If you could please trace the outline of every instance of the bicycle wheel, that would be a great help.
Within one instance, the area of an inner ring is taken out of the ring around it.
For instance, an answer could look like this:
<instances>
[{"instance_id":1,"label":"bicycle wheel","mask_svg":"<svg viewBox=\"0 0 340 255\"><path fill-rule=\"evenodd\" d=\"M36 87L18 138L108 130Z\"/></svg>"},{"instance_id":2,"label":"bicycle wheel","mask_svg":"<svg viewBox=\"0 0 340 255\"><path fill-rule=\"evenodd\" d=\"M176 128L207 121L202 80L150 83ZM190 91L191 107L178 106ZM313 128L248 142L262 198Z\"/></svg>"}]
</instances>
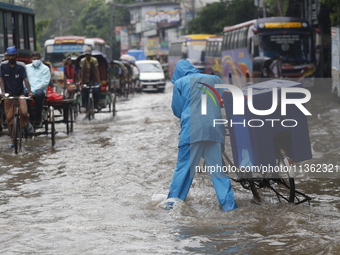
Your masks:
<instances>
[{"instance_id":1,"label":"bicycle wheel","mask_svg":"<svg viewBox=\"0 0 340 255\"><path fill-rule=\"evenodd\" d=\"M95 119L94 118L94 103L93 99L91 95L89 95L88 104L88 116L89 120Z\"/></svg>"},{"instance_id":2,"label":"bicycle wheel","mask_svg":"<svg viewBox=\"0 0 340 255\"><path fill-rule=\"evenodd\" d=\"M14 144L15 154L19 154L18 153L21 148L22 142L22 134L20 124L20 120L18 116L16 116L14 117L13 132L13 140Z\"/></svg>"},{"instance_id":3,"label":"bicycle wheel","mask_svg":"<svg viewBox=\"0 0 340 255\"><path fill-rule=\"evenodd\" d=\"M67 134L72 133L73 131L74 114L74 107L73 105L69 105L68 108L68 113L67 120L65 120L66 122Z\"/></svg>"}]
</instances>

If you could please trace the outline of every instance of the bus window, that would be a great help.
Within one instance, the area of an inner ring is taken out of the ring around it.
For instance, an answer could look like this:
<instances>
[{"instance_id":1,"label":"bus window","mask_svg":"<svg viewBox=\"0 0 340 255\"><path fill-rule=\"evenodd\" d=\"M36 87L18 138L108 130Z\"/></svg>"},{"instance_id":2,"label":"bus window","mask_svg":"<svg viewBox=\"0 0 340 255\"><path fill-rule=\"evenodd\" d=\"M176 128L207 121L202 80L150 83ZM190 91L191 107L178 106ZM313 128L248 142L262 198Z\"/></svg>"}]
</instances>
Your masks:
<instances>
[{"instance_id":1,"label":"bus window","mask_svg":"<svg viewBox=\"0 0 340 255\"><path fill-rule=\"evenodd\" d=\"M29 16L28 19L28 32L29 44L29 48L30 50L34 50L35 48L35 42L34 37L35 39L35 33L34 28L35 30L34 23L34 18L33 16Z\"/></svg>"},{"instance_id":2,"label":"bus window","mask_svg":"<svg viewBox=\"0 0 340 255\"><path fill-rule=\"evenodd\" d=\"M248 26L244 28L244 45L242 46L247 47L248 43L247 44L248 40L248 31L249 27Z\"/></svg>"},{"instance_id":3,"label":"bus window","mask_svg":"<svg viewBox=\"0 0 340 255\"><path fill-rule=\"evenodd\" d=\"M8 46L12 46L13 44L13 30L12 21L12 17L11 13L7 12L6 14L5 12L6 20L7 30L8 42Z\"/></svg>"},{"instance_id":4,"label":"bus window","mask_svg":"<svg viewBox=\"0 0 340 255\"><path fill-rule=\"evenodd\" d=\"M232 42L231 45L231 49L236 49L237 39L237 30L233 30L235 31L232 31L232 39L231 37Z\"/></svg>"},{"instance_id":5,"label":"bus window","mask_svg":"<svg viewBox=\"0 0 340 255\"><path fill-rule=\"evenodd\" d=\"M211 56L214 57L215 57L216 53L216 46L217 42L212 42L211 52Z\"/></svg>"},{"instance_id":6,"label":"bus window","mask_svg":"<svg viewBox=\"0 0 340 255\"><path fill-rule=\"evenodd\" d=\"M221 57L222 46L222 42L223 41L219 42L218 55L218 57Z\"/></svg>"},{"instance_id":7,"label":"bus window","mask_svg":"<svg viewBox=\"0 0 340 255\"><path fill-rule=\"evenodd\" d=\"M222 48L223 50L226 49L227 39L227 34L224 34L223 39L223 43Z\"/></svg>"},{"instance_id":8,"label":"bus window","mask_svg":"<svg viewBox=\"0 0 340 255\"><path fill-rule=\"evenodd\" d=\"M245 41L244 33L245 27L244 27L240 29L239 34L239 47L242 48L245 46L244 39Z\"/></svg>"},{"instance_id":9,"label":"bus window","mask_svg":"<svg viewBox=\"0 0 340 255\"><path fill-rule=\"evenodd\" d=\"M25 47L24 40L25 42L23 27L23 16L24 15L20 14L18 16L18 26L19 30L18 37L21 50L22 49L26 48Z\"/></svg>"},{"instance_id":10,"label":"bus window","mask_svg":"<svg viewBox=\"0 0 340 255\"><path fill-rule=\"evenodd\" d=\"M258 35L254 35L253 31L254 27L253 25L250 25L248 29L246 30L248 31L247 34L247 41L246 46L248 49L248 53L250 54L254 54L253 57L255 57L259 54L255 54L254 49L255 51L254 47L254 43L256 46L256 43L255 43L257 39Z\"/></svg>"},{"instance_id":11,"label":"bus window","mask_svg":"<svg viewBox=\"0 0 340 255\"><path fill-rule=\"evenodd\" d=\"M226 33L227 37L226 50L232 49L231 48L231 43L232 35L232 31Z\"/></svg>"},{"instance_id":12,"label":"bus window","mask_svg":"<svg viewBox=\"0 0 340 255\"><path fill-rule=\"evenodd\" d=\"M207 42L206 49L206 55L207 57L211 56L211 42Z\"/></svg>"}]
</instances>

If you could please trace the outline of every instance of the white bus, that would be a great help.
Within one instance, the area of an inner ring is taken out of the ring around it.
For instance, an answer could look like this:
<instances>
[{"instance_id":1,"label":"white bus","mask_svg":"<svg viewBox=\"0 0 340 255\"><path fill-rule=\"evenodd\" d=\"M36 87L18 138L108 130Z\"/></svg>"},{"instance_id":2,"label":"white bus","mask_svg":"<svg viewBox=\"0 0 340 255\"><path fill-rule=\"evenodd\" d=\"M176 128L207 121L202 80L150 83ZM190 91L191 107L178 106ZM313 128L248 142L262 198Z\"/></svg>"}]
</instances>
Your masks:
<instances>
[{"instance_id":1,"label":"white bus","mask_svg":"<svg viewBox=\"0 0 340 255\"><path fill-rule=\"evenodd\" d=\"M60 36L53 39L49 39L45 41L44 48L44 61L51 63L53 68L52 81L55 87L59 86L64 87L64 64L66 59L70 57L73 61L87 49L99 51L106 56L109 52L109 47L103 39L99 38L88 38L81 36Z\"/></svg>"}]
</instances>

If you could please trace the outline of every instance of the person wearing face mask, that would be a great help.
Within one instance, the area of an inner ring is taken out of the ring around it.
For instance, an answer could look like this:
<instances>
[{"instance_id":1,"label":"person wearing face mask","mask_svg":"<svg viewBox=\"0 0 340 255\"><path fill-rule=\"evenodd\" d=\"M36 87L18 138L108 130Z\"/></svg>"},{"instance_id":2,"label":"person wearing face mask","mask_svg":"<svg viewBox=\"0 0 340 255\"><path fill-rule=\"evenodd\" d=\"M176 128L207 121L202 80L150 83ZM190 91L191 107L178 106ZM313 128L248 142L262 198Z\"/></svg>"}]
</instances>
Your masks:
<instances>
[{"instance_id":1,"label":"person wearing face mask","mask_svg":"<svg viewBox=\"0 0 340 255\"><path fill-rule=\"evenodd\" d=\"M35 126L40 126L42 119L42 110L47 87L49 85L51 77L50 69L42 62L40 53L34 50L31 54L32 63L26 65L27 73L28 80L31 86L32 93L34 94L33 98L35 102L36 106L36 114L32 114L29 108L30 113L30 117L32 121Z\"/></svg>"},{"instance_id":2,"label":"person wearing face mask","mask_svg":"<svg viewBox=\"0 0 340 255\"><path fill-rule=\"evenodd\" d=\"M15 46L11 46L6 49L7 55L8 60L2 62L0 66L0 81L1 93L3 94L7 93L12 96L24 96L24 88L23 84L24 82L27 89L28 96L33 96L31 91L30 84L27 78L27 74L25 68L25 66L22 62L16 61L17 55L17 50ZM27 104L25 99L19 99L20 117L20 123L22 127L25 127L27 133L31 133L34 132L33 127L28 120L29 117L27 109ZM4 100L4 107L8 126L8 130L11 137L12 135L14 118L15 100ZM8 144L7 149L12 149L14 146L13 140Z\"/></svg>"}]
</instances>

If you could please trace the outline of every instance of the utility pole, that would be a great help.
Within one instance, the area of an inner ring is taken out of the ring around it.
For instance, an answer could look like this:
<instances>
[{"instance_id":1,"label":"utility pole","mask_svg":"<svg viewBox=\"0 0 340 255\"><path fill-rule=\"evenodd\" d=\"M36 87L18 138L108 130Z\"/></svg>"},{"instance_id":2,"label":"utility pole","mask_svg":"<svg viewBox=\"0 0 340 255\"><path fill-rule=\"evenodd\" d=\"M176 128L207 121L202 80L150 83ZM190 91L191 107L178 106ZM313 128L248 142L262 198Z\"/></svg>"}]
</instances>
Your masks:
<instances>
[{"instance_id":1,"label":"utility pole","mask_svg":"<svg viewBox=\"0 0 340 255\"><path fill-rule=\"evenodd\" d=\"M191 0L192 15L192 19L196 18L195 17L195 0Z\"/></svg>"},{"instance_id":2,"label":"utility pole","mask_svg":"<svg viewBox=\"0 0 340 255\"><path fill-rule=\"evenodd\" d=\"M112 5L110 5L110 60L113 60L113 41L115 38L115 33L114 16L114 6Z\"/></svg>"},{"instance_id":3,"label":"utility pole","mask_svg":"<svg viewBox=\"0 0 340 255\"><path fill-rule=\"evenodd\" d=\"M107 4L109 5L111 10L110 15L111 15L110 20L110 30L111 28L110 35L110 40L111 54L111 58L114 59L113 56L113 43L116 38L115 37L115 21L114 23L115 15L115 7L126 7L129 5L125 4L119 4L112 2L108 3Z\"/></svg>"},{"instance_id":4,"label":"utility pole","mask_svg":"<svg viewBox=\"0 0 340 255\"><path fill-rule=\"evenodd\" d=\"M280 16L283 16L281 5L281 4L280 0L277 0L277 3Z\"/></svg>"}]
</instances>

